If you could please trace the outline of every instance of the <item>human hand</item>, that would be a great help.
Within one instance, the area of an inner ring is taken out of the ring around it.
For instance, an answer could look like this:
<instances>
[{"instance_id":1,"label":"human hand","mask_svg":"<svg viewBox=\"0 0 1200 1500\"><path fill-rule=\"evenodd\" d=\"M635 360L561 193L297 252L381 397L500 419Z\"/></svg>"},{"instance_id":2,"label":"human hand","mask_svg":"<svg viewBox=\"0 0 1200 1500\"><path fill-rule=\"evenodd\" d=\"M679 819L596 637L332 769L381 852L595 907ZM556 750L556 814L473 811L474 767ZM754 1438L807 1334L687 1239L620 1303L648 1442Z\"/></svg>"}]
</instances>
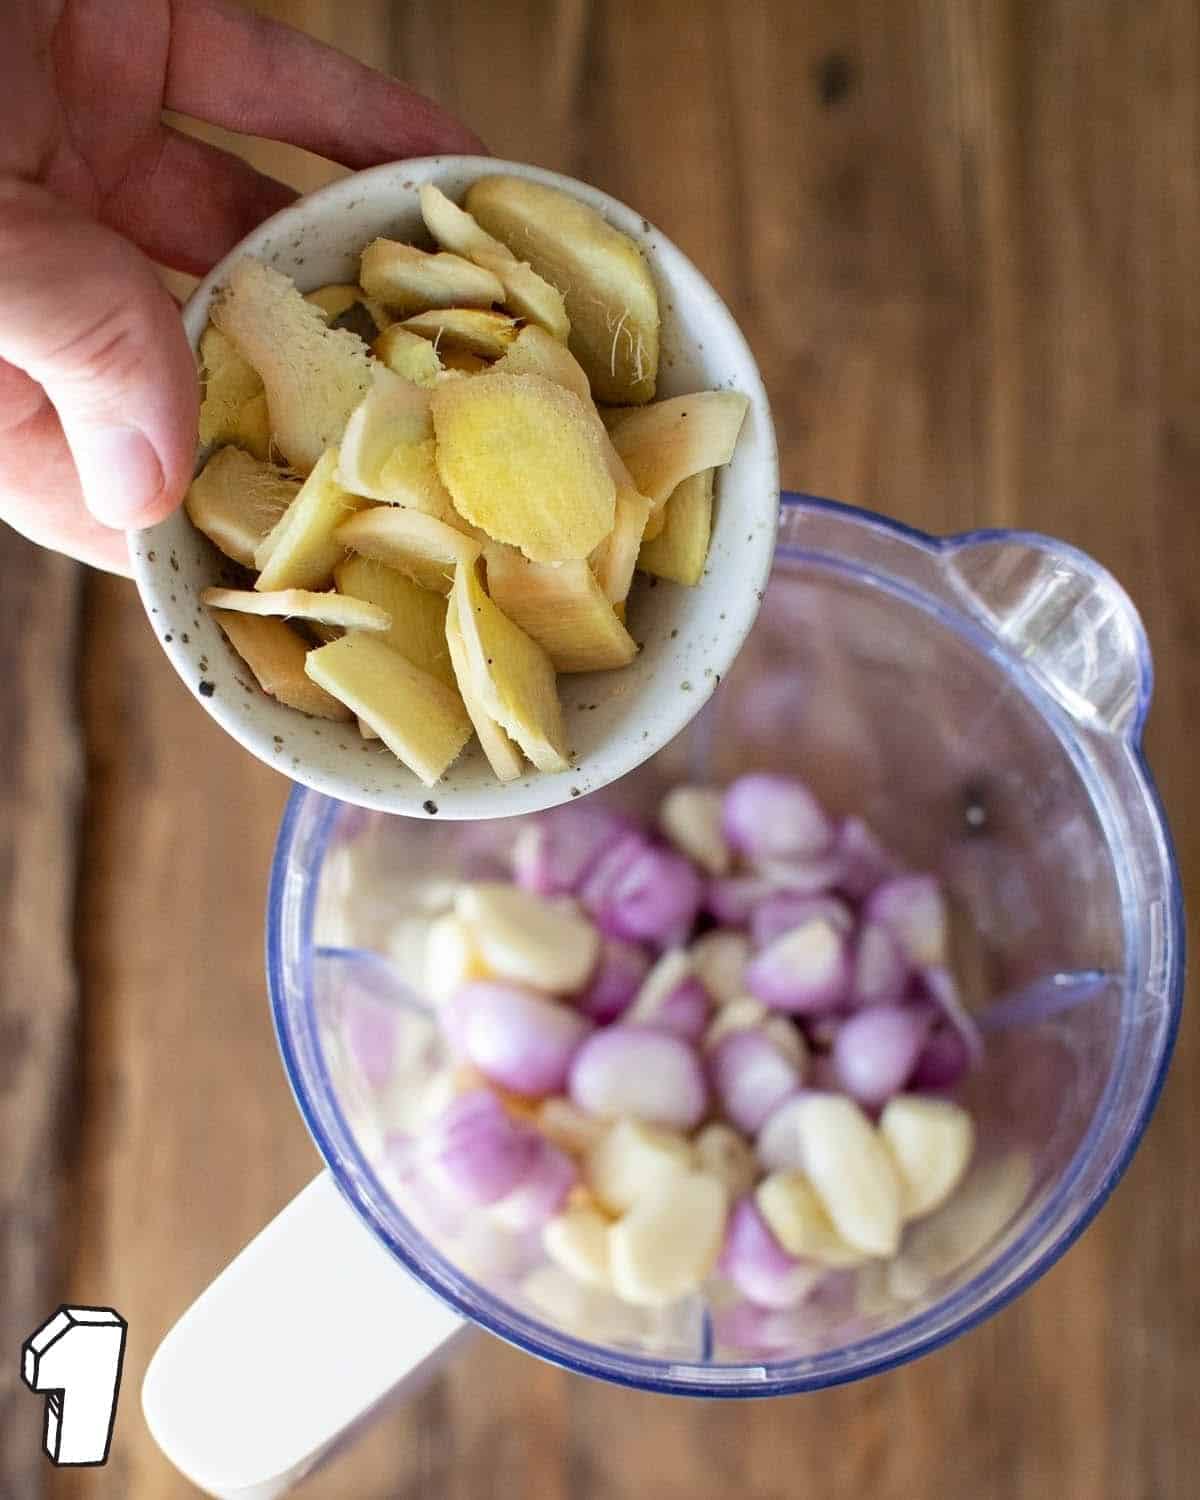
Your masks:
<instances>
[{"instance_id":1,"label":"human hand","mask_svg":"<svg viewBox=\"0 0 1200 1500\"><path fill-rule=\"evenodd\" d=\"M163 125L161 111L168 108L237 131L289 142L356 169L405 156L482 150L476 137L429 100L302 33L219 0L13 0L6 17L7 44L0 50L0 519L37 542L112 571L129 572L123 529L153 524L176 508L191 477L196 437L197 371L174 303L149 259L188 273L203 274L255 225L287 204L296 194L233 156Z\"/></svg>"}]
</instances>

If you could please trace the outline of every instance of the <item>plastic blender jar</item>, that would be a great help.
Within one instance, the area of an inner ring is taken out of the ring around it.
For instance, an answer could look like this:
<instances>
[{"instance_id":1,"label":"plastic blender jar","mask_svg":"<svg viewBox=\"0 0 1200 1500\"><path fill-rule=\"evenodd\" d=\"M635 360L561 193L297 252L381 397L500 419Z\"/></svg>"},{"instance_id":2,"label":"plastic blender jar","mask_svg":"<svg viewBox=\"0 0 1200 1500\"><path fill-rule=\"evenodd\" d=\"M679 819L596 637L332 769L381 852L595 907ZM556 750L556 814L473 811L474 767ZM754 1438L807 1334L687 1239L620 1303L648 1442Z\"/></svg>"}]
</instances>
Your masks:
<instances>
[{"instance_id":1,"label":"plastic blender jar","mask_svg":"<svg viewBox=\"0 0 1200 1500\"><path fill-rule=\"evenodd\" d=\"M507 1266L460 1262L402 1212L337 1076L324 1007L336 1003L336 962L346 947L383 950L410 887L484 868L512 842L518 820L476 824L386 818L297 789L281 827L271 885L267 943L270 992L283 1062L326 1169L220 1276L167 1336L145 1377L144 1411L168 1457L203 1488L222 1497L279 1495L343 1441L387 1396L429 1372L456 1336L473 1323L567 1369L647 1390L713 1398L796 1394L886 1370L960 1335L1034 1282L1089 1224L1129 1162L1161 1088L1179 1018L1183 973L1183 904L1170 837L1140 743L1153 683L1148 646L1135 609L1111 576L1078 550L1034 534L990 531L937 540L857 509L785 494L776 564L761 616L735 668L688 731L635 774L598 796L647 811L679 780L722 782L750 767L798 774L837 813L859 812L912 867L938 872L971 933L969 988L992 999L978 1015L988 1040L986 1063L967 1088L979 1144L968 1179L944 1209L911 1228L898 1262L850 1307L776 1327L750 1350L723 1340L718 1312L703 1303L599 1339L520 1297ZM374 900L347 899L341 883L357 868Z\"/></svg>"}]
</instances>

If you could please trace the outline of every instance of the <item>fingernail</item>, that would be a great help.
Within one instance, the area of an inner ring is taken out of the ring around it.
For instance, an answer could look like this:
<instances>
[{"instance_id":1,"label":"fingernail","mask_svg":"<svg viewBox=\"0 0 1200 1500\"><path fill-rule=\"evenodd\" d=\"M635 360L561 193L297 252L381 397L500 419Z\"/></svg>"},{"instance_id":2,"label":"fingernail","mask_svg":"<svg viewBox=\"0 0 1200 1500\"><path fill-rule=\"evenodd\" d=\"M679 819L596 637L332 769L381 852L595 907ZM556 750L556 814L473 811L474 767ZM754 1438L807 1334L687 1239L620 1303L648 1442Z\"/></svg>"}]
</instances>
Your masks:
<instances>
[{"instance_id":1,"label":"fingernail","mask_svg":"<svg viewBox=\"0 0 1200 1500\"><path fill-rule=\"evenodd\" d=\"M164 483L163 469L155 449L141 431L132 427L116 426L77 430L71 434L71 446L88 510L103 524L119 529L135 527L159 497Z\"/></svg>"}]
</instances>

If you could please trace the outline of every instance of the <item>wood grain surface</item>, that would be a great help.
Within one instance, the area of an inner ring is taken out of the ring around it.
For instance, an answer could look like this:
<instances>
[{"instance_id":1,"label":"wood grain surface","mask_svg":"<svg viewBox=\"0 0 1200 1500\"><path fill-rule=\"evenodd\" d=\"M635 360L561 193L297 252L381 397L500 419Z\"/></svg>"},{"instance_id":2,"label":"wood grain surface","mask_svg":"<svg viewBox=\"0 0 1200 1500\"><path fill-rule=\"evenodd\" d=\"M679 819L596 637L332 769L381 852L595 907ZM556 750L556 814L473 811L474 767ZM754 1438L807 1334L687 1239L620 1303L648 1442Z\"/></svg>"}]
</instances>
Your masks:
<instances>
[{"instance_id":1,"label":"wood grain surface","mask_svg":"<svg viewBox=\"0 0 1200 1500\"><path fill-rule=\"evenodd\" d=\"M419 85L467 118L497 152L583 176L643 210L694 258L730 303L757 354L773 400L787 485L872 506L934 531L997 523L1035 527L1082 545L1119 575L1144 611L1159 671L1149 747L1178 839L1186 888L1196 883L1200 693L1200 16L1195 0L693 0L426 0L351 5L278 1L272 11ZM131 1322L125 1393L108 1470L52 1476L28 1458L28 1399L0 1373L0 1495L172 1500L194 1493L152 1446L136 1398L148 1353L195 1293L316 1168L276 1060L261 977L262 894L285 785L229 743L176 682L124 584L87 579L79 654L87 780L82 841L72 838L69 576L43 563L56 594L30 622L0 599L19 669L5 729L0 860L7 956L0 1014L1 1371L11 1367L18 1333L61 1298L114 1302ZM1200 1221L1193 1211L1200 1052L1188 1017L1163 1101L1130 1173L1093 1228L1032 1292L953 1346L885 1377L805 1399L712 1405L644 1396L570 1377L481 1336L424 1397L389 1417L302 1491L317 1497L574 1500L970 1497L974 1500L1174 1500L1195 1494L1200 1463ZM296 151L242 142L256 163L310 187L332 170ZM29 558L6 536L2 587L27 587ZM72 1180L60 1198L45 1158L52 1129ZM53 1291L30 1253L37 1239L65 1266ZM63 923L80 869L74 951ZM83 1022L72 1054L75 986Z\"/></svg>"}]
</instances>

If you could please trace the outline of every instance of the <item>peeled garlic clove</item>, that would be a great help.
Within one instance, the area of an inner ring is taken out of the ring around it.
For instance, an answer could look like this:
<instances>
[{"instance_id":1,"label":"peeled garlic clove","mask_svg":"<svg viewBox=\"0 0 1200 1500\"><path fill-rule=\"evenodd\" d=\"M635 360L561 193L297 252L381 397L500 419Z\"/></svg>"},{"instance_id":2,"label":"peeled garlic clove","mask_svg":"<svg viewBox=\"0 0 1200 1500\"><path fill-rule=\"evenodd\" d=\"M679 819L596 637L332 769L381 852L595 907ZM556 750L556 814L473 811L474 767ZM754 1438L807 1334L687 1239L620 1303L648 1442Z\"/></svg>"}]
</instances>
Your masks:
<instances>
[{"instance_id":1,"label":"peeled garlic clove","mask_svg":"<svg viewBox=\"0 0 1200 1500\"><path fill-rule=\"evenodd\" d=\"M845 1241L834 1226L822 1201L804 1174L795 1170L772 1173L760 1184L755 1195L755 1202L762 1217L779 1243L788 1254L834 1268L856 1266L865 1258L860 1250Z\"/></svg>"},{"instance_id":2,"label":"peeled garlic clove","mask_svg":"<svg viewBox=\"0 0 1200 1500\"><path fill-rule=\"evenodd\" d=\"M902 1224L900 1175L877 1130L859 1106L846 1097L827 1093L808 1093L795 1101L797 1130L804 1169L839 1234L853 1246L875 1256L891 1256L897 1251Z\"/></svg>"},{"instance_id":3,"label":"peeled garlic clove","mask_svg":"<svg viewBox=\"0 0 1200 1500\"><path fill-rule=\"evenodd\" d=\"M708 993L691 972L690 962L684 950L672 949L663 954L647 975L632 1002L622 1016L624 1024L647 1026L676 1033L690 1040L697 1040L704 1032L711 1003Z\"/></svg>"},{"instance_id":4,"label":"peeled garlic clove","mask_svg":"<svg viewBox=\"0 0 1200 1500\"><path fill-rule=\"evenodd\" d=\"M722 876L728 872L731 855L722 832L723 792L713 788L694 786L677 786L667 793L659 809L659 824L673 845L712 876Z\"/></svg>"},{"instance_id":5,"label":"peeled garlic clove","mask_svg":"<svg viewBox=\"0 0 1200 1500\"><path fill-rule=\"evenodd\" d=\"M599 1199L614 1213L624 1213L646 1198L652 1198L677 1176L688 1171L692 1164L692 1147L682 1135L631 1119L621 1119L611 1127L589 1153L587 1159L587 1180Z\"/></svg>"},{"instance_id":6,"label":"peeled garlic clove","mask_svg":"<svg viewBox=\"0 0 1200 1500\"><path fill-rule=\"evenodd\" d=\"M693 1151L697 1166L715 1176L723 1182L732 1200L740 1197L751 1189L758 1174L758 1162L751 1147L740 1133L722 1122L714 1122L703 1128L693 1140Z\"/></svg>"},{"instance_id":7,"label":"peeled garlic clove","mask_svg":"<svg viewBox=\"0 0 1200 1500\"><path fill-rule=\"evenodd\" d=\"M609 1243L610 1220L594 1210L580 1207L568 1209L547 1222L542 1234L542 1244L549 1259L584 1284L610 1290L612 1283Z\"/></svg>"},{"instance_id":8,"label":"peeled garlic clove","mask_svg":"<svg viewBox=\"0 0 1200 1500\"><path fill-rule=\"evenodd\" d=\"M886 1104L878 1128L900 1174L903 1217L910 1219L930 1213L947 1201L966 1173L974 1145L974 1124L966 1110L951 1101L914 1095L899 1095Z\"/></svg>"},{"instance_id":9,"label":"peeled garlic clove","mask_svg":"<svg viewBox=\"0 0 1200 1500\"><path fill-rule=\"evenodd\" d=\"M727 1209L727 1191L719 1179L707 1172L690 1172L671 1179L660 1191L643 1200L608 1232L613 1282L616 1292L627 1301L644 1306L665 1306L696 1290L715 1265L720 1251Z\"/></svg>"},{"instance_id":10,"label":"peeled garlic clove","mask_svg":"<svg viewBox=\"0 0 1200 1500\"><path fill-rule=\"evenodd\" d=\"M552 993L570 993L584 985L599 955L599 936L593 925L564 902L551 903L514 885L495 882L461 887L456 902L456 912L468 929L487 967L500 978Z\"/></svg>"},{"instance_id":11,"label":"peeled garlic clove","mask_svg":"<svg viewBox=\"0 0 1200 1500\"><path fill-rule=\"evenodd\" d=\"M712 1051L727 1037L738 1031L758 1028L768 1016L766 1008L758 1001L748 996L741 996L720 1006L704 1035L703 1044L706 1051Z\"/></svg>"},{"instance_id":12,"label":"peeled garlic clove","mask_svg":"<svg viewBox=\"0 0 1200 1500\"><path fill-rule=\"evenodd\" d=\"M444 913L431 923L426 941L425 960L425 992L431 1000L437 1005L448 999L470 981L491 976L465 923L455 913Z\"/></svg>"},{"instance_id":13,"label":"peeled garlic clove","mask_svg":"<svg viewBox=\"0 0 1200 1500\"><path fill-rule=\"evenodd\" d=\"M751 952L749 940L741 932L719 929L708 933L693 942L688 950L694 972L717 1002L724 1004L744 996L743 975Z\"/></svg>"}]
</instances>

